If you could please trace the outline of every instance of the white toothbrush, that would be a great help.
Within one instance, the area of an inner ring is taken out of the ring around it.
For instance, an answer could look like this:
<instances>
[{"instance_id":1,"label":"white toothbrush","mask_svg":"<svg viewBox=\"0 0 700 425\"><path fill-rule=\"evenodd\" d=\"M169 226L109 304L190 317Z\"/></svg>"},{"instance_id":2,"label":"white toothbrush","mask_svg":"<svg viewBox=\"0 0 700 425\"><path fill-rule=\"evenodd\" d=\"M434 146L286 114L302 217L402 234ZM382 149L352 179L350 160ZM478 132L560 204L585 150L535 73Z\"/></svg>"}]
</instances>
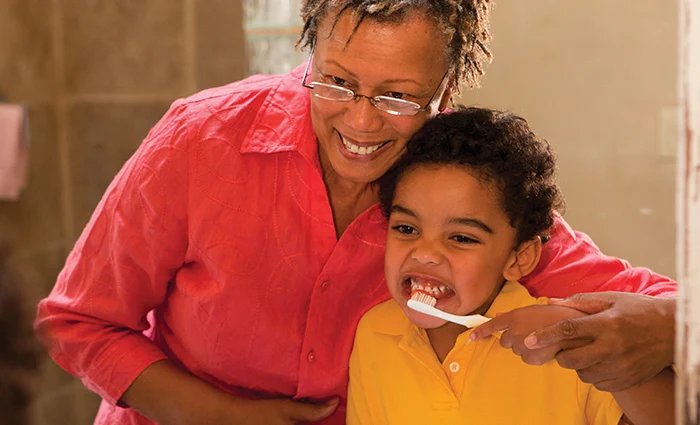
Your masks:
<instances>
[{"instance_id":1,"label":"white toothbrush","mask_svg":"<svg viewBox=\"0 0 700 425\"><path fill-rule=\"evenodd\" d=\"M490 320L489 318L479 315L460 316L444 312L426 303L411 298L407 303L408 307L419 312L445 320L462 325L468 328L472 328L482 324Z\"/></svg>"}]
</instances>

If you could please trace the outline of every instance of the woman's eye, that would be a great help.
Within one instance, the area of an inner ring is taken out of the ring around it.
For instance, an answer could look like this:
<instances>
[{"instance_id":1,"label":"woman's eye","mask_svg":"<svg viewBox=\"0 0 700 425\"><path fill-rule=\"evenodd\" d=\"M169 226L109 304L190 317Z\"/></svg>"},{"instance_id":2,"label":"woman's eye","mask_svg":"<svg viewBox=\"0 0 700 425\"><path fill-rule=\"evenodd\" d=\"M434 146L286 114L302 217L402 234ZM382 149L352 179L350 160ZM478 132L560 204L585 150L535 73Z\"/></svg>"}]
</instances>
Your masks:
<instances>
[{"instance_id":1,"label":"woman's eye","mask_svg":"<svg viewBox=\"0 0 700 425\"><path fill-rule=\"evenodd\" d=\"M477 240L463 235L456 235L451 237L451 239L461 244L476 244L481 243Z\"/></svg>"},{"instance_id":2,"label":"woman's eye","mask_svg":"<svg viewBox=\"0 0 700 425\"><path fill-rule=\"evenodd\" d=\"M347 85L347 81L341 78L333 76L330 77L333 84L336 85L343 87L343 86Z\"/></svg>"},{"instance_id":3,"label":"woman's eye","mask_svg":"<svg viewBox=\"0 0 700 425\"><path fill-rule=\"evenodd\" d=\"M402 234L416 234L417 230L414 228L410 226L406 225L398 225L393 227L392 228L392 229Z\"/></svg>"},{"instance_id":4,"label":"woman's eye","mask_svg":"<svg viewBox=\"0 0 700 425\"><path fill-rule=\"evenodd\" d=\"M403 99L408 96L407 94L399 92L389 92L388 91L387 96L390 97L397 99Z\"/></svg>"}]
</instances>

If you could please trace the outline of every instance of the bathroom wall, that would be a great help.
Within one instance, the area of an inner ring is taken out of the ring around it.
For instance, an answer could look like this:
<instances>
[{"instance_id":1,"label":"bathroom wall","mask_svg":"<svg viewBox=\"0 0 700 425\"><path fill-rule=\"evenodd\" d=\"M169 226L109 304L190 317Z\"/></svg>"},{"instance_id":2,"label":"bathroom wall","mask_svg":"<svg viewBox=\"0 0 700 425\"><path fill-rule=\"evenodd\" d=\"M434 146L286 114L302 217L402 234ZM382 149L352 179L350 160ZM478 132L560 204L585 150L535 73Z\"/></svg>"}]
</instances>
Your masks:
<instances>
[{"instance_id":1,"label":"bathroom wall","mask_svg":"<svg viewBox=\"0 0 700 425\"><path fill-rule=\"evenodd\" d=\"M0 90L9 101L27 104L30 115L31 154L28 185L18 202L0 202L0 239L8 242L12 250L11 263L24 277L29 309L33 312L37 300L49 292L68 252L112 178L173 100L207 87L225 84L243 77L247 68L242 26L243 9L240 2L224 0L0 0ZM34 406L34 425L91 425L99 399L82 388L82 384L53 364L47 357L43 363L39 397Z\"/></svg>"},{"instance_id":2,"label":"bathroom wall","mask_svg":"<svg viewBox=\"0 0 700 425\"><path fill-rule=\"evenodd\" d=\"M493 62L488 68L482 89L463 92L462 102L512 110L528 119L538 133L549 141L555 149L560 167L559 179L568 203L565 219L576 229L588 233L605 253L625 258L634 265L647 267L670 276L675 276L675 181L677 98L677 29L678 11L676 2L653 0L641 2L632 0L608 1L564 2L553 0L535 0L524 2L497 2L493 11Z\"/></svg>"},{"instance_id":3,"label":"bathroom wall","mask_svg":"<svg viewBox=\"0 0 700 425\"><path fill-rule=\"evenodd\" d=\"M31 157L28 186L18 203L0 203L0 238L9 242L13 249L12 263L26 280L29 310L50 290L67 254L108 183L170 103L201 88L223 84L241 78L247 69L240 0L0 0L0 89L11 101L26 103L30 109ZM567 220L577 229L588 233L606 253L626 258L635 264L674 276L674 215L675 141L673 131L676 101L676 2L623 0L619 1L558 2L553 0L533 0L526 2L497 2L493 18L495 59L480 90L463 92L463 102L510 109L527 117L538 132L552 143L559 156L561 184L568 199ZM98 399L46 358L43 365L40 395L34 406L34 424L78 425L91 424Z\"/></svg>"}]
</instances>

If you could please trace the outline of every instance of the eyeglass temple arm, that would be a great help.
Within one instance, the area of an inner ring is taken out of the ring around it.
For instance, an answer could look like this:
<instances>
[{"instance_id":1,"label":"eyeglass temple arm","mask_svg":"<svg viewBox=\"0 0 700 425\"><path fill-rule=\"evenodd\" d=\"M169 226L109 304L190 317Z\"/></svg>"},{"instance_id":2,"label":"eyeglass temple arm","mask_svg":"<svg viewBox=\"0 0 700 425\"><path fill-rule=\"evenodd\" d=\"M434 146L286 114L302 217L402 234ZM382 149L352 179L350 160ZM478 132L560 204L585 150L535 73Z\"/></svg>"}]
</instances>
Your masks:
<instances>
[{"instance_id":1,"label":"eyeglass temple arm","mask_svg":"<svg viewBox=\"0 0 700 425\"><path fill-rule=\"evenodd\" d=\"M307 78L310 67L314 52L315 52L315 43L316 42L312 43L309 58L307 62L307 63L302 81L302 86L306 87L307 88L314 88L306 83L306 78Z\"/></svg>"}]
</instances>

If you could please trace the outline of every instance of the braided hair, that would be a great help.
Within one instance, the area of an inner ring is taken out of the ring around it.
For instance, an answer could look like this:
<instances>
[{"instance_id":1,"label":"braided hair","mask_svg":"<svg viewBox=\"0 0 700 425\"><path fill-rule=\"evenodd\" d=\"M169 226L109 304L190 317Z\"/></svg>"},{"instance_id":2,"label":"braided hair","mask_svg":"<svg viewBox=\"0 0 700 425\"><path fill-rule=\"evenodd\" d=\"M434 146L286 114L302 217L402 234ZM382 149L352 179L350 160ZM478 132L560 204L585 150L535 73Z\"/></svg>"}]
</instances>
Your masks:
<instances>
[{"instance_id":1,"label":"braided hair","mask_svg":"<svg viewBox=\"0 0 700 425\"><path fill-rule=\"evenodd\" d=\"M411 12L420 12L435 22L448 41L447 51L457 89L463 84L470 88L478 87L486 64L491 61L492 55L488 47L491 37L489 26L489 18L492 1L488 0L304 0L301 12L303 27L296 46L309 47L315 42L320 23L332 9L335 13L334 25L345 12L353 13L356 20L355 32L364 19L368 19L381 23L401 23Z\"/></svg>"}]
</instances>

